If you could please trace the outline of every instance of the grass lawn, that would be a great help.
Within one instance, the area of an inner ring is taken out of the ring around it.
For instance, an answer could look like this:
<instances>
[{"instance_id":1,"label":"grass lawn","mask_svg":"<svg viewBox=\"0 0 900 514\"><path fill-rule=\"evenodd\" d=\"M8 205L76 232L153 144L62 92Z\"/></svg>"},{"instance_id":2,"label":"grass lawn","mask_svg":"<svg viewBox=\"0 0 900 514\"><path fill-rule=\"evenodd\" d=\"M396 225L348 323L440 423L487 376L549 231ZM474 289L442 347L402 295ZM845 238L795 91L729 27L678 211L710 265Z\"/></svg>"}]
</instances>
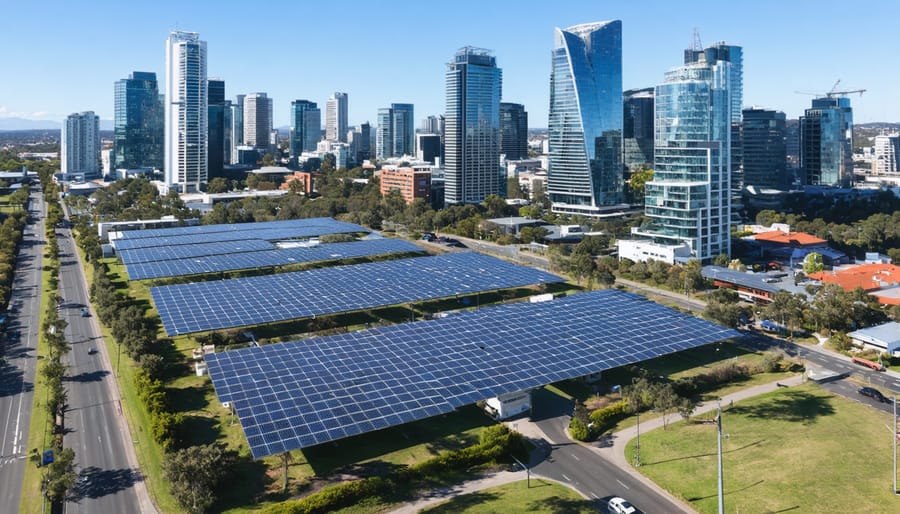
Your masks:
<instances>
[{"instance_id":1,"label":"grass lawn","mask_svg":"<svg viewBox=\"0 0 900 514\"><path fill-rule=\"evenodd\" d=\"M529 489L525 480L456 497L444 503L421 510L434 514L453 513L482 514L495 513L516 513L521 512L554 514L563 513L598 513L596 503L583 498L575 491L556 483L533 478Z\"/></svg>"},{"instance_id":2,"label":"grass lawn","mask_svg":"<svg viewBox=\"0 0 900 514\"><path fill-rule=\"evenodd\" d=\"M782 389L740 403L723 414L725 502L727 512L838 512L849 511L872 512L896 512L898 503L891 490L892 451L890 433L884 426L890 422L890 415L867 406L832 394L811 383L796 388ZM641 435L642 473L690 503L693 508L703 513L717 511L716 428L710 424L687 424L680 422L669 426L669 430L656 430ZM633 440L625 452L633 452Z\"/></svg>"}]
</instances>

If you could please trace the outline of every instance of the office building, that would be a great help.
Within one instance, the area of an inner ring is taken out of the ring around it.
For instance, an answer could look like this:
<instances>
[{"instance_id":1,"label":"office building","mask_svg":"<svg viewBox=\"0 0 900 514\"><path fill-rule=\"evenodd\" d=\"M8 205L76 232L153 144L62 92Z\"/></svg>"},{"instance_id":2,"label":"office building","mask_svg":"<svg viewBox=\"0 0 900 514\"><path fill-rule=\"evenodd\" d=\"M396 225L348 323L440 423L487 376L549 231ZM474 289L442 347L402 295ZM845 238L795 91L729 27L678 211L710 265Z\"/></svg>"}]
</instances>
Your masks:
<instances>
[{"instance_id":1,"label":"office building","mask_svg":"<svg viewBox=\"0 0 900 514\"><path fill-rule=\"evenodd\" d=\"M630 174L641 169L652 169L653 161L654 127L654 88L645 88L628 90L623 93L623 162L626 172Z\"/></svg>"},{"instance_id":2,"label":"office building","mask_svg":"<svg viewBox=\"0 0 900 514\"><path fill-rule=\"evenodd\" d=\"M811 107L805 110L800 120L800 166L804 184L825 186L842 187L850 185L852 178L853 163L852 156L852 133L853 129L852 112L849 97L827 97L813 99Z\"/></svg>"},{"instance_id":3,"label":"office building","mask_svg":"<svg viewBox=\"0 0 900 514\"><path fill-rule=\"evenodd\" d=\"M326 101L326 140L336 142L346 142L346 137L348 126L348 97L347 93L341 92L336 92Z\"/></svg>"},{"instance_id":4,"label":"office building","mask_svg":"<svg viewBox=\"0 0 900 514\"><path fill-rule=\"evenodd\" d=\"M896 175L900 170L898 167L898 157L900 157L900 134L896 134L886 135L882 134L874 137L874 156L872 168L873 175Z\"/></svg>"},{"instance_id":5,"label":"office building","mask_svg":"<svg viewBox=\"0 0 900 514\"><path fill-rule=\"evenodd\" d=\"M654 177L645 187L645 224L631 231L650 245L641 252L648 256L662 255L693 258L708 261L720 254L730 255L731 183L730 163L731 135L731 99L728 87L732 76L731 63L723 60L705 62L701 60L669 71L665 76L665 82L655 88L655 122Z\"/></svg>"},{"instance_id":6,"label":"office building","mask_svg":"<svg viewBox=\"0 0 900 514\"><path fill-rule=\"evenodd\" d=\"M66 175L83 174L84 178L99 178L101 157L100 150L99 117L92 111L70 114L63 124L61 132L61 153L60 157L61 165L61 172Z\"/></svg>"},{"instance_id":7,"label":"office building","mask_svg":"<svg viewBox=\"0 0 900 514\"><path fill-rule=\"evenodd\" d=\"M753 186L760 188L786 190L790 184L790 178L787 173L786 138L786 117L784 112L755 108L743 109L742 117L741 138L743 152L743 173L745 186Z\"/></svg>"},{"instance_id":8,"label":"office building","mask_svg":"<svg viewBox=\"0 0 900 514\"><path fill-rule=\"evenodd\" d=\"M243 137L243 120L244 100L246 95L240 94L236 96L235 101L230 105L231 115L231 144L230 146L231 156L230 163L238 163L238 153L237 148L244 146Z\"/></svg>"},{"instance_id":9,"label":"office building","mask_svg":"<svg viewBox=\"0 0 900 514\"><path fill-rule=\"evenodd\" d=\"M306 100L296 100L291 102L291 113L290 152L292 160L296 161L303 152L314 152L321 135L321 113L316 103Z\"/></svg>"},{"instance_id":10,"label":"office building","mask_svg":"<svg viewBox=\"0 0 900 514\"><path fill-rule=\"evenodd\" d=\"M406 204L411 204L417 199L423 200L427 206L430 202L432 169L422 168L387 166L381 169L380 184L380 189L382 196L387 196L393 191L399 191Z\"/></svg>"},{"instance_id":11,"label":"office building","mask_svg":"<svg viewBox=\"0 0 900 514\"><path fill-rule=\"evenodd\" d=\"M253 147L263 152L269 152L270 137L273 127L273 106L272 99L267 97L267 93L249 93L244 99L243 128L243 141L244 145Z\"/></svg>"},{"instance_id":12,"label":"office building","mask_svg":"<svg viewBox=\"0 0 900 514\"><path fill-rule=\"evenodd\" d=\"M413 122L414 109L413 104L392 104L390 108L382 108L378 110L377 116L376 139L376 158L380 160L392 157L399 157L405 155L413 155L415 151L415 132Z\"/></svg>"},{"instance_id":13,"label":"office building","mask_svg":"<svg viewBox=\"0 0 900 514\"><path fill-rule=\"evenodd\" d=\"M732 189L740 190L743 186L743 169L742 146L740 138L741 130L743 101L742 84L742 72L743 68L742 47L724 42L718 42L713 45L701 50L698 43L694 48L684 50L684 64L690 64L703 63L714 64L720 61L725 61L731 63L731 69L729 79L731 122L731 147L730 151L732 179ZM699 43L699 34L696 39Z\"/></svg>"},{"instance_id":14,"label":"office building","mask_svg":"<svg viewBox=\"0 0 900 514\"><path fill-rule=\"evenodd\" d=\"M601 214L603 207L620 204L623 200L622 132L623 122L622 57L621 21L616 20L577 25L564 29L556 28L550 83L549 146L548 192L554 212L589 215Z\"/></svg>"},{"instance_id":15,"label":"office building","mask_svg":"<svg viewBox=\"0 0 900 514\"><path fill-rule=\"evenodd\" d=\"M441 155L441 138L439 134L416 134L416 158L421 161L425 161L435 165L436 159L439 159Z\"/></svg>"},{"instance_id":16,"label":"office building","mask_svg":"<svg viewBox=\"0 0 900 514\"><path fill-rule=\"evenodd\" d=\"M202 185L208 182L207 150L208 145L207 92L207 46L205 41L201 41L197 33L173 31L167 40L166 51L165 126L165 172L167 185L183 192L196 192L202 190Z\"/></svg>"},{"instance_id":17,"label":"office building","mask_svg":"<svg viewBox=\"0 0 900 514\"><path fill-rule=\"evenodd\" d=\"M115 169L134 169L146 167L163 170L164 151L163 153L164 125L163 105L160 99L158 84L155 73L147 72L132 72L127 79L121 79L115 83L114 136L114 146L111 167Z\"/></svg>"},{"instance_id":18,"label":"office building","mask_svg":"<svg viewBox=\"0 0 900 514\"><path fill-rule=\"evenodd\" d=\"M445 146L445 200L446 204L479 203L492 194L505 196L505 182L501 180L500 155L500 131L499 108L501 93L502 71L497 67L495 58L488 50L471 47L463 47L455 54L452 62L447 65L446 78L446 105L444 138Z\"/></svg>"},{"instance_id":19,"label":"office building","mask_svg":"<svg viewBox=\"0 0 900 514\"><path fill-rule=\"evenodd\" d=\"M420 128L420 132L424 134L440 134L442 129L442 120L443 116L437 116L431 115L424 118L421 123Z\"/></svg>"},{"instance_id":20,"label":"office building","mask_svg":"<svg viewBox=\"0 0 900 514\"><path fill-rule=\"evenodd\" d=\"M500 152L505 155L507 160L518 160L528 158L527 138L528 140L528 117L523 104L500 102Z\"/></svg>"},{"instance_id":21,"label":"office building","mask_svg":"<svg viewBox=\"0 0 900 514\"><path fill-rule=\"evenodd\" d=\"M226 153L230 154L230 146L226 147L226 134L230 132L230 127L226 126L226 109L230 110L229 105L225 98L225 85L224 80L216 78L208 78L208 85L208 154L207 158L208 166L208 178L222 176L226 159Z\"/></svg>"}]
</instances>

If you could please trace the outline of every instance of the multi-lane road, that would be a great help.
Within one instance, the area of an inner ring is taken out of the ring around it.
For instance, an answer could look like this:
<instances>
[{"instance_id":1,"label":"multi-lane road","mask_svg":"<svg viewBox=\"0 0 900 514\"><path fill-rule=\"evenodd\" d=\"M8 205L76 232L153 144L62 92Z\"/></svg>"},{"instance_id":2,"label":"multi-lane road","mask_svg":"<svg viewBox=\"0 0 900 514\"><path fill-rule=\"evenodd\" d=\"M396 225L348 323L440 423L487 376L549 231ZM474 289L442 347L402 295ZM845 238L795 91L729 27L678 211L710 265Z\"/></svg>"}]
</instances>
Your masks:
<instances>
[{"instance_id":1,"label":"multi-lane road","mask_svg":"<svg viewBox=\"0 0 900 514\"><path fill-rule=\"evenodd\" d=\"M4 334L0 338L2 349L0 365L0 416L3 426L0 447L0 512L13 513L19 510L24 471L27 461L29 451L27 447L37 363L36 352L38 337L37 321L40 309L41 253L43 249L44 219L41 192L32 190L29 205L29 222L24 230L22 243L17 254L13 288L10 301L9 324Z\"/></svg>"}]
</instances>

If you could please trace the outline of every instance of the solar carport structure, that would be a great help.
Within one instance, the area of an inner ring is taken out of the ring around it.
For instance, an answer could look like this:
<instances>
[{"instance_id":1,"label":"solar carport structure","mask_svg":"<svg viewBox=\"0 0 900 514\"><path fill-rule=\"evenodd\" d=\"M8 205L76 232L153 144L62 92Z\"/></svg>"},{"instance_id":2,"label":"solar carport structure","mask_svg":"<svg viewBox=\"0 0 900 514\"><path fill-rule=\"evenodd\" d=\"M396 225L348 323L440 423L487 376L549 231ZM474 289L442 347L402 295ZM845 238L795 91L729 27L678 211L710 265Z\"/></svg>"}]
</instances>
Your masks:
<instances>
[{"instance_id":1,"label":"solar carport structure","mask_svg":"<svg viewBox=\"0 0 900 514\"><path fill-rule=\"evenodd\" d=\"M224 329L376 308L539 284L563 282L562 277L473 252L458 252L439 256L404 259L226 280L152 287L150 291L166 332L170 336L203 331Z\"/></svg>"},{"instance_id":2,"label":"solar carport structure","mask_svg":"<svg viewBox=\"0 0 900 514\"><path fill-rule=\"evenodd\" d=\"M634 294L611 290L577 294L543 303L516 303L457 313L446 318L391 326L338 335L206 355L206 360L219 400L233 403L255 459L443 414L476 401L584 375L739 336L737 332L654 303Z\"/></svg>"}]
</instances>

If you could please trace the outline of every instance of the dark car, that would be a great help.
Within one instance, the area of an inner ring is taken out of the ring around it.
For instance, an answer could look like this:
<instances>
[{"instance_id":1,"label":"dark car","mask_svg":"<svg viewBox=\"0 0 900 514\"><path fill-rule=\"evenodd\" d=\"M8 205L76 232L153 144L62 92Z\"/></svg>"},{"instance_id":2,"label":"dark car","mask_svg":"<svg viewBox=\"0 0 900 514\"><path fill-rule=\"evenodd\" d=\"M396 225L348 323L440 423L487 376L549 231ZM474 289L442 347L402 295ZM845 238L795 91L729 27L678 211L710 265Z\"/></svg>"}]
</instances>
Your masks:
<instances>
[{"instance_id":1,"label":"dark car","mask_svg":"<svg viewBox=\"0 0 900 514\"><path fill-rule=\"evenodd\" d=\"M884 403L890 401L879 391L871 387L863 387L858 390L858 394L872 398L880 402Z\"/></svg>"},{"instance_id":2,"label":"dark car","mask_svg":"<svg viewBox=\"0 0 900 514\"><path fill-rule=\"evenodd\" d=\"M82 308L80 312L81 317L89 317L90 315L89 311L85 308Z\"/></svg>"}]
</instances>

